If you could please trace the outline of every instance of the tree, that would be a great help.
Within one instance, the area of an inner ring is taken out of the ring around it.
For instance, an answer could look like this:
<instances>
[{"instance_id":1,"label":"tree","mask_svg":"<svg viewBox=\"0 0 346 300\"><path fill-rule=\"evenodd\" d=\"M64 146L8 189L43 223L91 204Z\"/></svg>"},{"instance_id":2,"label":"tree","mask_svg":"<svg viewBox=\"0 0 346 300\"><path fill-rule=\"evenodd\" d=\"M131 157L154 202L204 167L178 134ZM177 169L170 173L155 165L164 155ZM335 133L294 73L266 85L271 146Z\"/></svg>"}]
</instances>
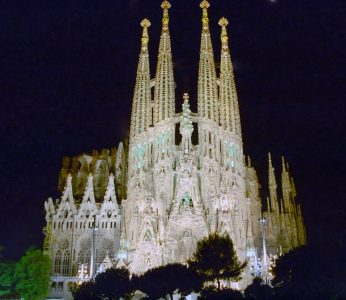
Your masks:
<instances>
[{"instance_id":1,"label":"tree","mask_svg":"<svg viewBox=\"0 0 346 300\"><path fill-rule=\"evenodd\" d=\"M0 262L0 296L2 296L14 294L15 288L15 268L16 266L14 262Z\"/></svg>"},{"instance_id":2,"label":"tree","mask_svg":"<svg viewBox=\"0 0 346 300\"><path fill-rule=\"evenodd\" d=\"M95 285L94 281L88 281L90 282L85 282L81 284L76 286L71 290L73 297L74 300L93 300L100 299L95 294Z\"/></svg>"},{"instance_id":3,"label":"tree","mask_svg":"<svg viewBox=\"0 0 346 300\"><path fill-rule=\"evenodd\" d=\"M276 298L283 299L346 299L346 264L344 258L344 246L331 241L326 245L311 245L294 249L282 256L276 261L276 265L273 270L275 277L272 282L275 286Z\"/></svg>"},{"instance_id":4,"label":"tree","mask_svg":"<svg viewBox=\"0 0 346 300\"><path fill-rule=\"evenodd\" d=\"M227 236L221 236L217 234L212 234L207 237L199 241L198 242L196 251L193 256L188 262L191 267L207 281L217 281L217 287L220 291L220 279L230 279L234 281L239 281L241 278L241 274L247 263L241 263L238 259L231 239Z\"/></svg>"},{"instance_id":5,"label":"tree","mask_svg":"<svg viewBox=\"0 0 346 300\"><path fill-rule=\"evenodd\" d=\"M205 300L231 300L229 299L236 300L243 300L243 296L241 292L237 290L229 289L224 289L220 290L216 289L215 288L214 286L210 286L205 288L201 291L201 295L200 299Z\"/></svg>"},{"instance_id":6,"label":"tree","mask_svg":"<svg viewBox=\"0 0 346 300\"><path fill-rule=\"evenodd\" d=\"M253 283L246 288L244 292L245 298L247 300L262 300L273 299L273 289L268 285L263 282L262 278L258 277L254 278Z\"/></svg>"},{"instance_id":7,"label":"tree","mask_svg":"<svg viewBox=\"0 0 346 300\"><path fill-rule=\"evenodd\" d=\"M128 270L124 268L119 269L111 268L104 272L97 275L95 279L95 283L94 288L95 294L104 300L105 297L110 300L114 299L118 299L125 296L131 292L130 281L130 275Z\"/></svg>"},{"instance_id":8,"label":"tree","mask_svg":"<svg viewBox=\"0 0 346 300\"><path fill-rule=\"evenodd\" d=\"M49 257L46 255L44 255L40 250L30 249L26 251L26 252L16 264L15 271L16 287L16 291L26 300L40 300L45 298L49 294L50 280L51 262Z\"/></svg>"},{"instance_id":9,"label":"tree","mask_svg":"<svg viewBox=\"0 0 346 300\"><path fill-rule=\"evenodd\" d=\"M183 295L187 295L194 291L199 291L202 285L202 281L196 272L192 269L182 264L175 263L151 269L137 279L137 288L148 295L150 299L157 299L161 297L164 297L169 294L172 300L175 292L179 293Z\"/></svg>"}]
</instances>

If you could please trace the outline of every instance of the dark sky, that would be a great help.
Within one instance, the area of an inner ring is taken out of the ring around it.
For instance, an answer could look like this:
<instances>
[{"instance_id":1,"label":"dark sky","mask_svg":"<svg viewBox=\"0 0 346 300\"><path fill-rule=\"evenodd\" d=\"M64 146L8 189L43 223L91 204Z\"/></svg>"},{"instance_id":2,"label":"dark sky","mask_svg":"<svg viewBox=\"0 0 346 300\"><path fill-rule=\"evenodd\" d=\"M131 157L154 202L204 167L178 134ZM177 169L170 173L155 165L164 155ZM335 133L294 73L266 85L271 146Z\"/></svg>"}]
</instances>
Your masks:
<instances>
[{"instance_id":1,"label":"dark sky","mask_svg":"<svg viewBox=\"0 0 346 300\"><path fill-rule=\"evenodd\" d=\"M114 147L129 131L130 111L140 44L140 20L145 17L151 20L150 37L151 72L154 77L161 20L160 0L145 0L86 0L82 1L60 0L9 0L0 2L0 135L1 139L0 162L0 245L4 246L5 258L16 259L31 245L42 246L44 219L43 202L50 196L58 197L57 188L58 173L63 155L73 155L105 147ZM267 152L271 150L278 172L282 153L288 158L294 177L307 226L309 242L319 244L345 237L346 219L346 173L345 36L345 2L329 0L211 0L210 14L212 35L216 61L220 61L219 18L225 15L230 21L229 32L242 120L245 153L251 155L266 192ZM172 1L170 23L179 109L183 92L190 92L192 107L196 108L196 91L201 25L201 11L197 0Z\"/></svg>"}]
</instances>

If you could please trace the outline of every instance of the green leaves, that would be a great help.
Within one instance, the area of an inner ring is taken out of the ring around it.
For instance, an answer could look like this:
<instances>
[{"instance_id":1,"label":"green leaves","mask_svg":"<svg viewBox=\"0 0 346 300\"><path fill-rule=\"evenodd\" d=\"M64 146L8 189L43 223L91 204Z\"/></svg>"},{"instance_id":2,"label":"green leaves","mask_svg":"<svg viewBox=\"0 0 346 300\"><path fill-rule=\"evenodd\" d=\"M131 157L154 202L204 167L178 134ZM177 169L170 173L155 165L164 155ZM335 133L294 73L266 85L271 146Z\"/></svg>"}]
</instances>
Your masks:
<instances>
[{"instance_id":1,"label":"green leaves","mask_svg":"<svg viewBox=\"0 0 346 300\"><path fill-rule=\"evenodd\" d=\"M177 292L183 295L187 295L194 291L199 291L202 285L202 282L200 278L193 269L181 264L175 263L159 267L149 270L144 274L137 279L137 288L148 295L150 299L166 298L164 297L169 294L172 298L173 293Z\"/></svg>"},{"instance_id":2,"label":"green leaves","mask_svg":"<svg viewBox=\"0 0 346 300\"><path fill-rule=\"evenodd\" d=\"M16 267L14 262L1 262L0 265L0 296L9 295L13 294L15 286L14 282L15 278L15 267Z\"/></svg>"},{"instance_id":3,"label":"green leaves","mask_svg":"<svg viewBox=\"0 0 346 300\"><path fill-rule=\"evenodd\" d=\"M50 280L51 262L49 257L45 255L39 250L29 249L21 259L17 263L15 269L16 291L26 300L39 300L43 299L47 296L49 292Z\"/></svg>"}]
</instances>

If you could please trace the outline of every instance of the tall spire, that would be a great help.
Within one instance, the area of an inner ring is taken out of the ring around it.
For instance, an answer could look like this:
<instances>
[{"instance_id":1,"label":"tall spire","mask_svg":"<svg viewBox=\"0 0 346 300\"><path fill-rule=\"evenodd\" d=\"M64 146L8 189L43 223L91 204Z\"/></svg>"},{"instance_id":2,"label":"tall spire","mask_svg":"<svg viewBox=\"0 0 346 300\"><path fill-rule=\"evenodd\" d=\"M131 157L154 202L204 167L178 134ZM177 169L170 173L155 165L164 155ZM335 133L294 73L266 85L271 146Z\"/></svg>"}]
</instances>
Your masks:
<instances>
[{"instance_id":1,"label":"tall spire","mask_svg":"<svg viewBox=\"0 0 346 300\"><path fill-rule=\"evenodd\" d=\"M268 177L269 191L269 195L270 205L273 211L277 211L279 210L277 194L277 186L275 173L275 169L274 169L272 164L271 153L268 153Z\"/></svg>"},{"instance_id":2,"label":"tall spire","mask_svg":"<svg viewBox=\"0 0 346 300\"><path fill-rule=\"evenodd\" d=\"M282 155L282 172L281 177L283 201L284 209L285 212L290 212L291 192L291 185L289 173L286 169L286 166L284 157Z\"/></svg>"},{"instance_id":3,"label":"tall spire","mask_svg":"<svg viewBox=\"0 0 346 300\"><path fill-rule=\"evenodd\" d=\"M222 46L221 53L220 76L220 106L221 104L220 115L221 113L220 120L221 126L226 130L232 131L236 134L241 138L241 129L239 107L237 93L235 84L233 68L228 42L228 36L226 26L229 24L227 19L223 17L220 19L219 24L221 27L221 38Z\"/></svg>"},{"instance_id":4,"label":"tall spire","mask_svg":"<svg viewBox=\"0 0 346 300\"><path fill-rule=\"evenodd\" d=\"M149 62L148 45L149 39L148 32L148 28L151 24L149 20L144 19L141 23L143 30L141 41L141 49L137 71L136 83L135 88L132 107L131 122L130 137L131 139L137 135L147 130L150 124L149 123L150 118L149 117L151 96L150 83L150 71Z\"/></svg>"},{"instance_id":5,"label":"tall spire","mask_svg":"<svg viewBox=\"0 0 346 300\"><path fill-rule=\"evenodd\" d=\"M156 72L156 78L154 100L155 104L154 109L154 124L169 118L173 117L175 113L175 86L174 79L170 37L169 28L169 18L168 11L171 6L168 1L163 1L161 5L163 11L162 28L160 42L159 47L158 60Z\"/></svg>"},{"instance_id":6,"label":"tall spire","mask_svg":"<svg viewBox=\"0 0 346 300\"><path fill-rule=\"evenodd\" d=\"M202 19L202 34L201 41L200 58L199 67L198 90L198 112L199 116L207 118L212 120L219 124L219 116L218 97L217 86L216 73L214 59L213 50L209 28L208 9L210 5L208 1L205 0L201 2L200 6L203 12Z\"/></svg>"}]
</instances>

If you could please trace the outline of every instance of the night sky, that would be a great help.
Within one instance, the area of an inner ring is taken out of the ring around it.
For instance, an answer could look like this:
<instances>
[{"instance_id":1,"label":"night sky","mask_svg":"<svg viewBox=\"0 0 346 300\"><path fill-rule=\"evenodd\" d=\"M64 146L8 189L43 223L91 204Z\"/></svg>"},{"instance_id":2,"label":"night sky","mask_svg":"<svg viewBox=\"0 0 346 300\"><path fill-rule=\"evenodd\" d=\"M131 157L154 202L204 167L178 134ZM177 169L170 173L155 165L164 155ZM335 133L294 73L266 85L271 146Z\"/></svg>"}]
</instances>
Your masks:
<instances>
[{"instance_id":1,"label":"night sky","mask_svg":"<svg viewBox=\"0 0 346 300\"><path fill-rule=\"evenodd\" d=\"M9 0L0 2L0 136L1 140L0 155L0 243L4 248L4 258L16 259L31 245L41 246L43 238L42 229L45 223L44 202L49 196L60 197L57 191L58 175L63 155L73 155L107 147L115 147L129 132L130 112L140 45L140 21L145 17L151 20L149 49L151 58L151 73L154 77L161 22L160 0L81 0L77 1L63 0ZM345 1L305 0L211 0L210 15L212 37L216 62L220 61L220 29L216 22L224 15L231 22L228 27L241 113L245 153L251 156L262 183L262 194L267 193L267 152L271 151L276 166L277 180L281 171L280 157L283 153L287 158L294 176L307 227L309 243L319 245L346 238L346 148L345 61L346 17ZM170 25L175 70L177 107L180 112L183 92L189 92L192 106L195 112L201 24L201 11L197 0L171 0Z\"/></svg>"}]
</instances>

